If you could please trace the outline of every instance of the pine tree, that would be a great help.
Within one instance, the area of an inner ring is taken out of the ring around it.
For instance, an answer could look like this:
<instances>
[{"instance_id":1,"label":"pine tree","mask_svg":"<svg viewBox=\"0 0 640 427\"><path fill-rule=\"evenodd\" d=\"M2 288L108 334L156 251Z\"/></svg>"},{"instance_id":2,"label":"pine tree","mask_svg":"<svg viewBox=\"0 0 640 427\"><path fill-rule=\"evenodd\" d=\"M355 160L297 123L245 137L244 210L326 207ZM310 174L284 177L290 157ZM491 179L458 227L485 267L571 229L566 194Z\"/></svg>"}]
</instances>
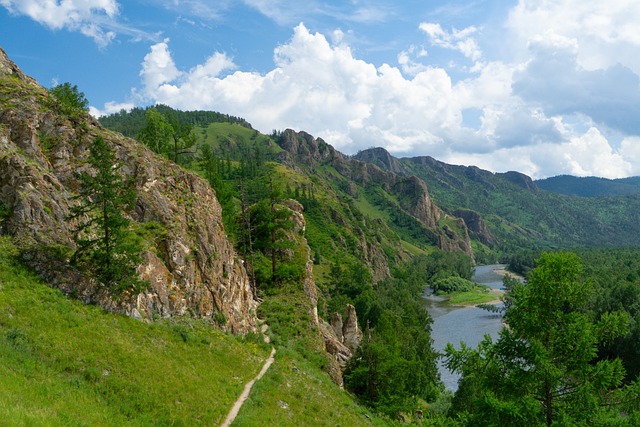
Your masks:
<instances>
[{"instance_id":1,"label":"pine tree","mask_svg":"<svg viewBox=\"0 0 640 427\"><path fill-rule=\"evenodd\" d=\"M90 271L98 281L117 297L126 291L140 292L146 284L138 279L136 269L141 262L141 245L129 230L130 222L122 213L132 208L136 198L136 194L132 186L118 173L121 163L117 161L115 153L102 137L97 137L91 146L88 161L96 173L83 172L74 174L79 183L79 194L74 198L81 203L72 208L70 219L81 221L73 233L77 248L73 258L74 263Z\"/></svg>"}]
</instances>

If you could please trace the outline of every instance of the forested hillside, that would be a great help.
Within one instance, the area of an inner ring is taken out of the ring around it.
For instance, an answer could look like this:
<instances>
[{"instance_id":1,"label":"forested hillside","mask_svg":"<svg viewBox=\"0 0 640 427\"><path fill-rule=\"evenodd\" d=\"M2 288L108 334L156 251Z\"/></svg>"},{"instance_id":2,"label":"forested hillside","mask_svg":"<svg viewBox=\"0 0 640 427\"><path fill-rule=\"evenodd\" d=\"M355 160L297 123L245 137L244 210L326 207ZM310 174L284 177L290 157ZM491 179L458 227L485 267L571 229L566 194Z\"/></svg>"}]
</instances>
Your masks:
<instances>
[{"instance_id":1,"label":"forested hillside","mask_svg":"<svg viewBox=\"0 0 640 427\"><path fill-rule=\"evenodd\" d=\"M640 194L640 177L634 177L615 179L610 179L595 177L577 177L564 175L534 181L539 188L554 192L569 195L588 197L629 195L635 195Z\"/></svg>"},{"instance_id":2,"label":"forested hillside","mask_svg":"<svg viewBox=\"0 0 640 427\"><path fill-rule=\"evenodd\" d=\"M494 173L471 166L461 166L449 165L429 157L395 159L382 149L372 149L358 153L355 158L374 163L387 170L393 170L400 174L415 175L424 180L435 202L447 212L463 217L468 216L470 211L477 213L476 219L483 221L497 241L495 247L500 254L512 254L519 249L536 247L545 249L588 247L635 247L639 246L640 224L640 198L637 194L612 197L593 197L589 198L560 194L541 189L527 176L517 172Z\"/></svg>"}]
</instances>

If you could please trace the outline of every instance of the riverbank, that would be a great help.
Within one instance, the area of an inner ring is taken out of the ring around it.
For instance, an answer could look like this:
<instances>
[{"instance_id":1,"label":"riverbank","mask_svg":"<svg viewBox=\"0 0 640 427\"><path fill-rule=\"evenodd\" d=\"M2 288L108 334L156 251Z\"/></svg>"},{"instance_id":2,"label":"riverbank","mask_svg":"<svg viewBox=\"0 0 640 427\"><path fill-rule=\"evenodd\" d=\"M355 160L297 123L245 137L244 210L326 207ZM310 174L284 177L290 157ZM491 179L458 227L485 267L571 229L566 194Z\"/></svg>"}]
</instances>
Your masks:
<instances>
[{"instance_id":1,"label":"riverbank","mask_svg":"<svg viewBox=\"0 0 640 427\"><path fill-rule=\"evenodd\" d=\"M460 307L474 307L479 304L497 304L501 302L501 298L504 293L504 290L486 287L478 288L468 292L453 293L445 296L446 300L450 305Z\"/></svg>"},{"instance_id":2,"label":"riverbank","mask_svg":"<svg viewBox=\"0 0 640 427\"><path fill-rule=\"evenodd\" d=\"M522 276L516 273L506 270L506 266L501 266L492 270L493 272L501 277L508 275L520 281L524 282L525 278Z\"/></svg>"}]
</instances>

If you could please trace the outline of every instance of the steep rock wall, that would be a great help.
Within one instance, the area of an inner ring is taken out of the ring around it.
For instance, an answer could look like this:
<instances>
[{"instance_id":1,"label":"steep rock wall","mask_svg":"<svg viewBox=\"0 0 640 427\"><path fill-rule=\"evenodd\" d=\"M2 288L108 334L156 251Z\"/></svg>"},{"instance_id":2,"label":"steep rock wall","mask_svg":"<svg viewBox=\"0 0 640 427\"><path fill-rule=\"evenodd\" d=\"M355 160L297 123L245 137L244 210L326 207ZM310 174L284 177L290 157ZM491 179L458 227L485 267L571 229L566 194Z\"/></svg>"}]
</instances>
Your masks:
<instances>
[{"instance_id":1,"label":"steep rock wall","mask_svg":"<svg viewBox=\"0 0 640 427\"><path fill-rule=\"evenodd\" d=\"M89 303L95 303L107 309L149 319L159 315L165 317L186 315L214 319L228 329L240 333L256 329L256 305L246 272L225 234L221 218L221 208L212 189L199 177L154 154L133 140L103 129L88 115L70 119L59 112L54 99L32 79L23 75L0 48L0 201L7 213L3 228L14 237L26 261L52 285ZM98 136L103 136L124 164L120 172L134 180L137 194L135 209L126 213L138 228L143 229L145 224L155 224L160 231L148 240L143 263L138 269L140 277L149 281L149 290L137 295L127 295L116 301L95 281L69 264L69 257L75 248L72 236L73 224L67 220L78 186L73 172L87 170L88 146Z\"/></svg>"}]
</instances>

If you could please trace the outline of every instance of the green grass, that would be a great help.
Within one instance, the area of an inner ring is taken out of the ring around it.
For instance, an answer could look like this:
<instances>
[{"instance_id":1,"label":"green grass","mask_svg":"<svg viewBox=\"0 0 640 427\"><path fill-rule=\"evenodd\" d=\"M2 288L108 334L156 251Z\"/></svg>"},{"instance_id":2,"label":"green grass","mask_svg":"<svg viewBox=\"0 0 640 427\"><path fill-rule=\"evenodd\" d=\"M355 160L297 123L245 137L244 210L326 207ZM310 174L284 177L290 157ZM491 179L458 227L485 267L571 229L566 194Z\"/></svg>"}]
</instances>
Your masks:
<instances>
[{"instance_id":1,"label":"green grass","mask_svg":"<svg viewBox=\"0 0 640 427\"><path fill-rule=\"evenodd\" d=\"M296 427L303 426L377 426L388 425L366 408L356 405L349 395L341 391L332 383L327 374L320 371L310 362L287 350L281 350L276 355L276 360L267 373L256 385L233 425L237 427L260 426Z\"/></svg>"},{"instance_id":2,"label":"green grass","mask_svg":"<svg viewBox=\"0 0 640 427\"><path fill-rule=\"evenodd\" d=\"M483 304L499 300L500 296L494 293L491 293L488 287L478 287L473 290L468 292L461 292L448 294L449 299L448 300L451 305L472 305Z\"/></svg>"},{"instance_id":3,"label":"green grass","mask_svg":"<svg viewBox=\"0 0 640 427\"><path fill-rule=\"evenodd\" d=\"M94 306L88 306L64 296L58 291L50 288L31 272L14 262L11 253L16 251L4 236L0 241L0 418L5 425L53 426L62 425L118 426L123 425L217 425L221 423L246 382L259 371L270 349L211 329L207 324L194 320L181 322L166 320L148 324L120 315L109 314Z\"/></svg>"},{"instance_id":4,"label":"green grass","mask_svg":"<svg viewBox=\"0 0 640 427\"><path fill-rule=\"evenodd\" d=\"M295 285L286 285L266 296L259 310L260 314L270 326L270 335L277 350L275 362L260 381L256 383L249 398L241 410L232 426L277 426L281 427L316 426L365 426L388 425L388 421L381 419L366 408L355 403L351 396L336 386L325 371L327 367L327 358L322 337L312 324L308 312L310 305L309 300L300 287Z\"/></svg>"}]
</instances>

